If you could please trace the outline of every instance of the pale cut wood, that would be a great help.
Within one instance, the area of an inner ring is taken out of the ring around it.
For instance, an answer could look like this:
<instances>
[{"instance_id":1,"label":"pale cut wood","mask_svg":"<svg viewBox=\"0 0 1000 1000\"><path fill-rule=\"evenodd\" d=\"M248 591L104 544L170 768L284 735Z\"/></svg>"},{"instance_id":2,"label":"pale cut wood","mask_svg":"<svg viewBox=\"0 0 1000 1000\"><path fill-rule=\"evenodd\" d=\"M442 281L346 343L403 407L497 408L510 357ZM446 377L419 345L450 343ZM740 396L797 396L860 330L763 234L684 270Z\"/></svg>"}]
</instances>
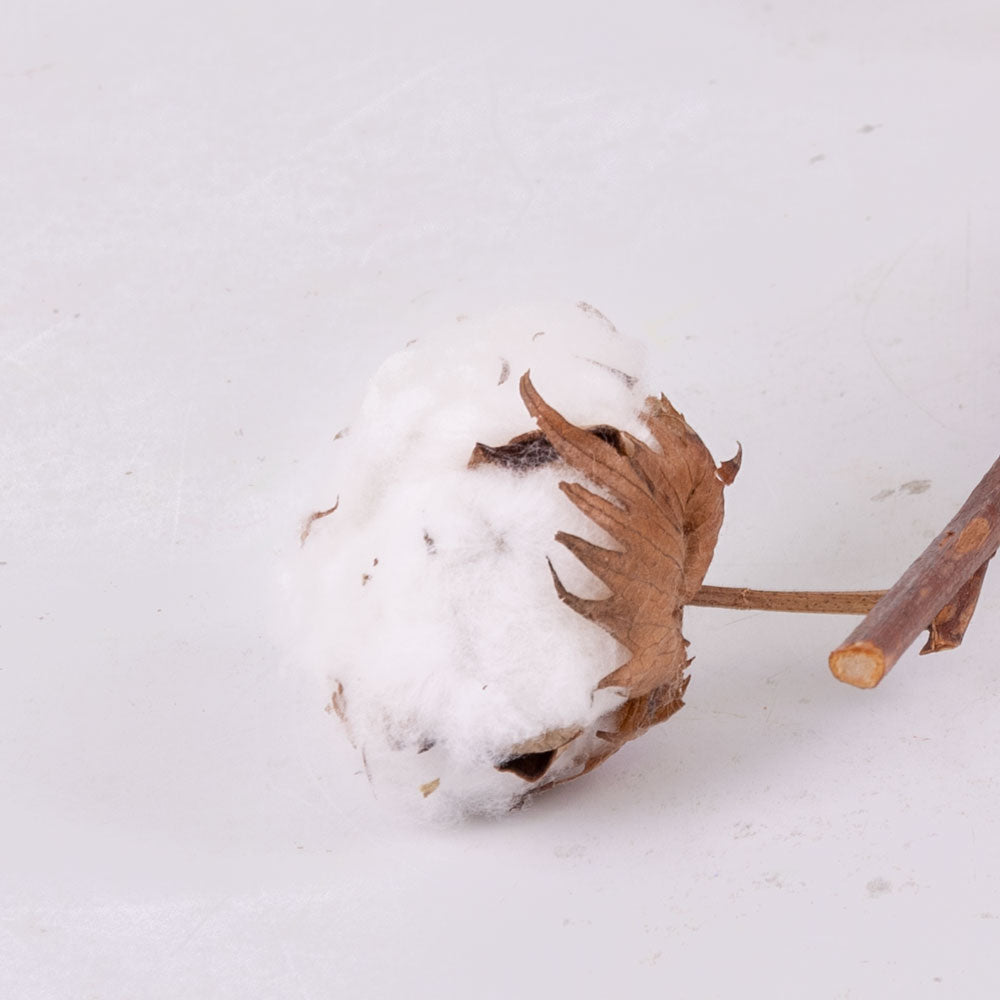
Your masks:
<instances>
[{"instance_id":1,"label":"pale cut wood","mask_svg":"<svg viewBox=\"0 0 1000 1000\"><path fill-rule=\"evenodd\" d=\"M844 642L829 655L830 669L839 680L868 689L879 683L923 629L931 628L931 639L924 652L953 647L959 643L976 604L985 566L1000 545L1000 461L999 457L945 529L938 535Z\"/></svg>"}]
</instances>

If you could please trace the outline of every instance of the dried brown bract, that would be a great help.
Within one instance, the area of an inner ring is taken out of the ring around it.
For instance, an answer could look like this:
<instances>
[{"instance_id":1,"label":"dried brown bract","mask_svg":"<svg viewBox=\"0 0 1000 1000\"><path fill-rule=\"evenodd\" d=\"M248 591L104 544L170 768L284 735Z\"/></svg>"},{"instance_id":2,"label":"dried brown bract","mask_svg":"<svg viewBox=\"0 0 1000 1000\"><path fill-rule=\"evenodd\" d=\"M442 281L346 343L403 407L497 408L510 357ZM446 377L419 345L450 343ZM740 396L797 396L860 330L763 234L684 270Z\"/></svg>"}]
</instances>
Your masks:
<instances>
[{"instance_id":1,"label":"dried brown bract","mask_svg":"<svg viewBox=\"0 0 1000 1000\"><path fill-rule=\"evenodd\" d=\"M526 373L520 381L521 395L530 414L537 420L539 431L519 436L498 449L478 444L469 464L490 462L522 471L560 458L594 485L598 492L579 483L561 482L560 489L590 519L613 539L617 548L604 548L578 536L559 531L555 537L611 590L605 599L584 599L568 591L553 568L553 581L559 597L576 612L608 631L629 651L629 659L602 679L599 686L623 688L628 700L602 722L599 749L590 753L579 774L591 769L628 741L680 709L688 680L684 673L690 661L682 631L683 607L700 588L714 550L724 513L723 492L739 470L740 454L717 467L704 443L664 396L648 398L642 416L654 442L650 446L627 432L603 425L589 429L573 425L543 400ZM567 749L566 732L543 735L532 741L530 753L519 747L501 767L537 781L541 764Z\"/></svg>"}]
</instances>

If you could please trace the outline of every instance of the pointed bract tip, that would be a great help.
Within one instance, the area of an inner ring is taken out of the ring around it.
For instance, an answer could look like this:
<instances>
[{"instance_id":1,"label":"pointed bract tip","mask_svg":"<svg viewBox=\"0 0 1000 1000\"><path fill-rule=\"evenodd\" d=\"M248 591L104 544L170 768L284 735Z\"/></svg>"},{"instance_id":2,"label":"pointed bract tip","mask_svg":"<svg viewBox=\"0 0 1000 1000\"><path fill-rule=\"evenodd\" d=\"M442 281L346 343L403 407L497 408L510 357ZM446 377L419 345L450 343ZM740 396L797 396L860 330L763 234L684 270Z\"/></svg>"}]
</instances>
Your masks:
<instances>
[{"instance_id":1,"label":"pointed bract tip","mask_svg":"<svg viewBox=\"0 0 1000 1000\"><path fill-rule=\"evenodd\" d=\"M741 467L742 461L742 445L738 441L738 449L733 458L723 462L717 469L718 478L727 486L732 484L736 477Z\"/></svg>"}]
</instances>

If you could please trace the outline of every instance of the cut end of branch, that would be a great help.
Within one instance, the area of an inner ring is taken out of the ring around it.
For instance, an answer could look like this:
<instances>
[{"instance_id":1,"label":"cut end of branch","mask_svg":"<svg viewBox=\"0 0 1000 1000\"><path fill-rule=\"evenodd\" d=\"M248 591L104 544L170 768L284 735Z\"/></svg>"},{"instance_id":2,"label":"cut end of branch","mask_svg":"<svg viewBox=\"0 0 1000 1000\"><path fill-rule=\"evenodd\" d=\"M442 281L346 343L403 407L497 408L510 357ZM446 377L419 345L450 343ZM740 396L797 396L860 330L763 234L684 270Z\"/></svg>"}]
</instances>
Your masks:
<instances>
[{"instance_id":1,"label":"cut end of branch","mask_svg":"<svg viewBox=\"0 0 1000 1000\"><path fill-rule=\"evenodd\" d=\"M1000 461L998 457L954 517L844 642L830 656L831 671L841 680L863 687L873 687L892 667L922 630L929 627L930 637L922 652L927 653L956 647L960 643L975 610L987 564L1000 545Z\"/></svg>"},{"instance_id":2,"label":"cut end of branch","mask_svg":"<svg viewBox=\"0 0 1000 1000\"><path fill-rule=\"evenodd\" d=\"M872 642L858 641L843 646L830 653L829 664L831 671L837 679L857 687L866 689L875 687L886 673L887 666L883 650Z\"/></svg>"}]
</instances>

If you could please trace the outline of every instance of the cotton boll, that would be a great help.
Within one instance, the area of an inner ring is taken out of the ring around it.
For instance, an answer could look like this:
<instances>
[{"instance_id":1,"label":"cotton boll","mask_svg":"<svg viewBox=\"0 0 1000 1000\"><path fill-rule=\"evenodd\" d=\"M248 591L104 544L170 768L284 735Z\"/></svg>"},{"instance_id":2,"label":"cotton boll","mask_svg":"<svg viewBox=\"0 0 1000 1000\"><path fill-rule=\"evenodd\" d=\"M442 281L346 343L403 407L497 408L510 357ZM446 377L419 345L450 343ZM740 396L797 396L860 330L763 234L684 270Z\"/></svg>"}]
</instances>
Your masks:
<instances>
[{"instance_id":1,"label":"cotton boll","mask_svg":"<svg viewBox=\"0 0 1000 1000\"><path fill-rule=\"evenodd\" d=\"M310 661L320 671L363 759L376 793L437 819L508 810L536 785L578 773L602 717L622 704L623 692L596 686L627 657L614 638L558 600L547 559L570 590L585 597L605 597L605 587L553 538L560 529L608 546L609 540L564 497L557 484L580 479L562 461L527 471L467 464L476 442L498 445L534 427L518 394L518 377L526 370L569 420L586 425L609 423L646 438L638 413L651 388L641 376L646 368L643 346L623 337L594 309L581 307L565 310L520 310L420 339L387 360L376 374L330 476L330 497L340 497L336 511L312 523L301 554L300 580ZM520 747L553 732L577 737L537 782L497 768Z\"/></svg>"}]
</instances>

